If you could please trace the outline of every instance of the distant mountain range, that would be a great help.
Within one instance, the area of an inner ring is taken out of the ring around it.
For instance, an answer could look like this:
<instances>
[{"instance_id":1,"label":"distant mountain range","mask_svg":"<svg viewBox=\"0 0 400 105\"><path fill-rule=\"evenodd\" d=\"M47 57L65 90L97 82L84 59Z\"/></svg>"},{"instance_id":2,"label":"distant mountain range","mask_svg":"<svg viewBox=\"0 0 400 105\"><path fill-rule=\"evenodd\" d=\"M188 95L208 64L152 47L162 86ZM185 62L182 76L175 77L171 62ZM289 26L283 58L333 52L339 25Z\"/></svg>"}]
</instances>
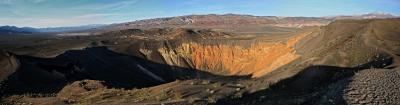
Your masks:
<instances>
[{"instance_id":1,"label":"distant mountain range","mask_svg":"<svg viewBox=\"0 0 400 105\"><path fill-rule=\"evenodd\" d=\"M382 18L380 19L385 18L395 18L397 17L393 15L388 13L367 13L369 14L353 15L344 15L323 17L323 18L330 19L337 19L335 20L344 19L372 19L379 18L377 19Z\"/></svg>"},{"instance_id":2,"label":"distant mountain range","mask_svg":"<svg viewBox=\"0 0 400 105\"><path fill-rule=\"evenodd\" d=\"M254 16L250 15L230 14L219 15L215 14L201 15L192 15L171 17L150 19L140 20L129 22L107 25L95 24L97 25L89 25L70 27L41 28L24 27L6 26L0 26L0 33L35 33L46 32L44 33L53 32L76 32L87 31L91 32L104 31L108 31L128 29L139 29L160 28L169 27L192 28L202 28L206 27L211 28L221 28L241 26L252 25L266 25L282 27L291 27L314 26L321 26L326 25L335 20L348 19L375 19L394 18L398 17L387 13L368 13L370 14L354 15L341 15L337 16L317 17L290 17L268 16Z\"/></svg>"},{"instance_id":3,"label":"distant mountain range","mask_svg":"<svg viewBox=\"0 0 400 105\"><path fill-rule=\"evenodd\" d=\"M264 25L283 27L291 27L314 26L321 26L326 25L335 20L348 19L375 19L394 18L398 18L395 16L390 14L384 13L370 13L368 14L356 15L344 16L346 15L323 17L291 17L269 16L254 16L250 15L230 14L219 15L215 14L201 15L192 15L171 17L139 20L131 22L116 24L105 26L105 29L110 30L132 29L135 28L141 29L158 28L170 27L191 28L229 28L241 26Z\"/></svg>"},{"instance_id":4,"label":"distant mountain range","mask_svg":"<svg viewBox=\"0 0 400 105\"><path fill-rule=\"evenodd\" d=\"M0 26L0 33L34 33L39 32L39 30L35 28L27 27L21 27L21 28L14 26Z\"/></svg>"},{"instance_id":5,"label":"distant mountain range","mask_svg":"<svg viewBox=\"0 0 400 105\"><path fill-rule=\"evenodd\" d=\"M58 32L70 32L86 30L98 28L106 25L98 24L94 24L92 25L75 26L69 27L61 27L43 28L39 28L25 27L7 26L0 26L0 33L21 33L26 34L37 33L41 33Z\"/></svg>"},{"instance_id":6,"label":"distant mountain range","mask_svg":"<svg viewBox=\"0 0 400 105\"><path fill-rule=\"evenodd\" d=\"M46 28L41 28L39 29L41 33L42 32L64 32L79 31L91 29L99 28L106 25L102 24L92 24L90 25L77 26L67 27L62 27Z\"/></svg>"}]
</instances>

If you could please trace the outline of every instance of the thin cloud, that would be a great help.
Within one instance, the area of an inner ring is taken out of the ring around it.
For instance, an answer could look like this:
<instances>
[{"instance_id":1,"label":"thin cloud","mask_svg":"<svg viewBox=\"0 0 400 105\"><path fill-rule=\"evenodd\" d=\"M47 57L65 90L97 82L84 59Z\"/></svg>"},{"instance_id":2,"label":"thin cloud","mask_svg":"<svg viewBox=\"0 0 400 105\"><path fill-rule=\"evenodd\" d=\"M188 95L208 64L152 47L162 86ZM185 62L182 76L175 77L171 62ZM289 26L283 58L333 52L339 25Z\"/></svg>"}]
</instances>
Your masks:
<instances>
[{"instance_id":1,"label":"thin cloud","mask_svg":"<svg viewBox=\"0 0 400 105\"><path fill-rule=\"evenodd\" d=\"M80 16L76 16L75 18L100 18L110 16L119 16L123 14L119 14L107 13L99 13L97 14L88 14Z\"/></svg>"},{"instance_id":2,"label":"thin cloud","mask_svg":"<svg viewBox=\"0 0 400 105\"><path fill-rule=\"evenodd\" d=\"M119 0L121 1L117 1L113 3L103 4L105 3L97 3L91 4L81 5L73 7L71 8L76 9L86 9L99 10L103 10L118 9L133 5L134 4L138 2L140 0Z\"/></svg>"},{"instance_id":3,"label":"thin cloud","mask_svg":"<svg viewBox=\"0 0 400 105\"><path fill-rule=\"evenodd\" d=\"M102 11L109 9L116 9L127 6L132 5L139 0L123 0L111 3L101 3L93 4L79 5L76 7L70 7L78 10L73 9L71 10L64 9L64 11L71 11L70 13L77 11L86 10L91 8L96 9L101 12L88 13L84 13L72 14L59 17L55 16L31 16L30 13L25 12L20 9L14 9L8 10L8 14L12 15L14 16L3 16L5 17L0 16L0 25L13 25L21 27L53 27L68 26L72 26L92 24L107 24L121 21L121 17L126 15L119 13L113 13ZM24 1L2 0L0 0L0 4L16 5ZM30 3L43 3L49 0L25 0L25 2Z\"/></svg>"},{"instance_id":4,"label":"thin cloud","mask_svg":"<svg viewBox=\"0 0 400 105\"><path fill-rule=\"evenodd\" d=\"M48 1L49 0L28 0L31 2L36 3L40 3Z\"/></svg>"},{"instance_id":5,"label":"thin cloud","mask_svg":"<svg viewBox=\"0 0 400 105\"><path fill-rule=\"evenodd\" d=\"M0 4L11 5L15 4L17 2L32 3L36 4L41 3L48 1L49 0L18 0L20 1L14 0L0 0Z\"/></svg>"},{"instance_id":6,"label":"thin cloud","mask_svg":"<svg viewBox=\"0 0 400 105\"><path fill-rule=\"evenodd\" d=\"M124 1L111 4L103 6L103 8L121 8L132 5L138 2L140 0L127 0L129 1Z\"/></svg>"},{"instance_id":7,"label":"thin cloud","mask_svg":"<svg viewBox=\"0 0 400 105\"><path fill-rule=\"evenodd\" d=\"M4 4L9 5L13 3L13 0L0 0L0 4Z\"/></svg>"}]
</instances>

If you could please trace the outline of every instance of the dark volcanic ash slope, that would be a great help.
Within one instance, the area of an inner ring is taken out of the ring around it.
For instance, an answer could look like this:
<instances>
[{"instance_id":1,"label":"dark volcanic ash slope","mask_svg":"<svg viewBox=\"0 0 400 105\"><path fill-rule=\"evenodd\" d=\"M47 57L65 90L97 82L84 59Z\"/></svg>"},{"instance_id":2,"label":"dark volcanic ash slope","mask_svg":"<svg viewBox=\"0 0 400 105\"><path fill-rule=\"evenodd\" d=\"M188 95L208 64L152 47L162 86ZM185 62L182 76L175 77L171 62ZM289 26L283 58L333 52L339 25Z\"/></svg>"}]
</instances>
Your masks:
<instances>
[{"instance_id":1,"label":"dark volcanic ash slope","mask_svg":"<svg viewBox=\"0 0 400 105\"><path fill-rule=\"evenodd\" d=\"M387 59L390 57L396 56L398 48L398 41L394 39L399 36L393 35L398 33L396 28L398 24L398 19L390 19L386 20L342 20L334 22L329 25L324 27L317 35L311 36L306 39L299 45L297 49L298 53L302 53L306 58L311 59L318 62L318 64L322 64L334 66L348 67L360 65L371 61L380 58ZM385 30L385 32L374 32L378 30Z\"/></svg>"},{"instance_id":2,"label":"dark volcanic ash slope","mask_svg":"<svg viewBox=\"0 0 400 105\"><path fill-rule=\"evenodd\" d=\"M399 64L399 33L398 28L400 25L400 19L374 19L372 20L344 20L336 21L322 28L300 41L296 46L296 50L301 56L299 59L276 70L259 79L259 81L270 81L271 83L278 82L264 90L250 94L236 100L228 99L219 103L224 104L380 104L385 103L398 104L399 100L398 95L399 82L398 78L399 74L398 68ZM286 77L290 77L280 81L276 78ZM393 95L393 97L387 97L387 95Z\"/></svg>"}]
</instances>

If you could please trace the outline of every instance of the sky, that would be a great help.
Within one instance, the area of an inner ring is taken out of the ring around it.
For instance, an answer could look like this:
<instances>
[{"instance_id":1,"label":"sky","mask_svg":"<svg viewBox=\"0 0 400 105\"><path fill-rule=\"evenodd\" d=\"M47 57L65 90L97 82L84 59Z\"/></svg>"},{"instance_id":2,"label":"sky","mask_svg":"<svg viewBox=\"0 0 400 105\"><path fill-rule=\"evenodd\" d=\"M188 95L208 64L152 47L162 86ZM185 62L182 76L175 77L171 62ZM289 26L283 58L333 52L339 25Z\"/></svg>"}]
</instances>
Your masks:
<instances>
[{"instance_id":1,"label":"sky","mask_svg":"<svg viewBox=\"0 0 400 105\"><path fill-rule=\"evenodd\" d=\"M50 27L75 26L91 24L108 24L126 22L144 19L177 16L197 14L225 14L229 13L238 14L244 14L260 16L303 16L310 17L325 16L348 15L356 15L375 12L384 13L390 13L399 16L400 14L400 0L0 0L0 25L11 25L21 27L35 27L39 28Z\"/></svg>"}]
</instances>

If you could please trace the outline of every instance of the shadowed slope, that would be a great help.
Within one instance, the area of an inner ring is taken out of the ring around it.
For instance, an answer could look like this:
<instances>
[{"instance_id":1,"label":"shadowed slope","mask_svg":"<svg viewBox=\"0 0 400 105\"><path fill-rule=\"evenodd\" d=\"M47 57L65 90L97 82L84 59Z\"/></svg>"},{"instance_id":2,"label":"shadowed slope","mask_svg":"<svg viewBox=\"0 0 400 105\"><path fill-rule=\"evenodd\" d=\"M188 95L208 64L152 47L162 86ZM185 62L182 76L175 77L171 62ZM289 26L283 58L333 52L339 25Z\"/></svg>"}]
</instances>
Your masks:
<instances>
[{"instance_id":1,"label":"shadowed slope","mask_svg":"<svg viewBox=\"0 0 400 105\"><path fill-rule=\"evenodd\" d=\"M14 93L36 92L41 93L51 93L56 92L68 83L79 80L88 79L105 81L105 85L109 87L124 88L137 88L153 86L181 79L206 78L210 79L213 78L223 78L219 76L197 70L190 69L155 63L136 57L119 54L111 51L104 47L96 47L94 48L87 48L83 50L74 50L68 51L54 58L38 58L26 56L17 56L17 57L21 63L19 69L9 77L5 84L7 85L5 90L7 94Z\"/></svg>"}]
</instances>

